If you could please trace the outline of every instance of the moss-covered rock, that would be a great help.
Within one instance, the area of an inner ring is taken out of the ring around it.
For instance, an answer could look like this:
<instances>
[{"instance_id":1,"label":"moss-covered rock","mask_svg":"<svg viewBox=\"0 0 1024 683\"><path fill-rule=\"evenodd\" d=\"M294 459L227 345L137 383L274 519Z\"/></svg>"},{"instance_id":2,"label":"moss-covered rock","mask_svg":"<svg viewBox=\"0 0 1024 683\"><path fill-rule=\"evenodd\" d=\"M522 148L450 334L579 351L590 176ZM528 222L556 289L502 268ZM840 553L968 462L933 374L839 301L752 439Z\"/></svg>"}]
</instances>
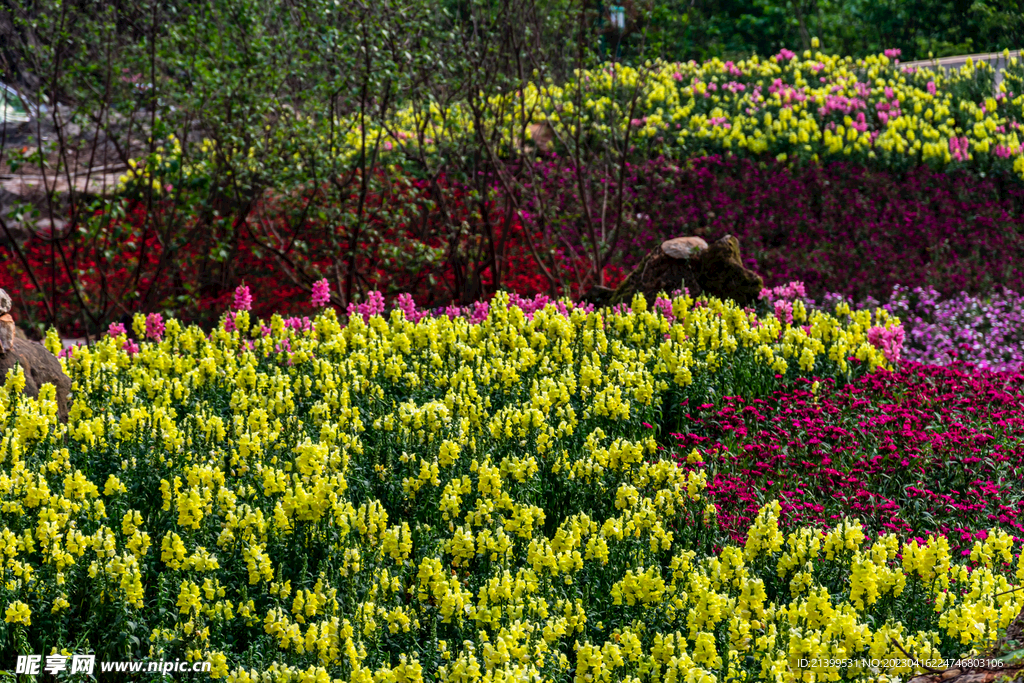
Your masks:
<instances>
[{"instance_id":1,"label":"moss-covered rock","mask_svg":"<svg viewBox=\"0 0 1024 683\"><path fill-rule=\"evenodd\" d=\"M741 260L738 240L729 234L709 246L699 237L676 238L665 242L657 249L650 252L615 290L607 298L607 306L631 302L635 293L642 293L650 306L661 291L669 295L675 290L684 288L694 297L702 295L732 300L744 306L753 305L764 285L760 276L744 267Z\"/></svg>"},{"instance_id":2,"label":"moss-covered rock","mask_svg":"<svg viewBox=\"0 0 1024 683\"><path fill-rule=\"evenodd\" d=\"M701 257L698 279L702 289L701 293L711 297L734 300L744 307L755 303L764 285L760 276L744 267L741 259L738 239L729 234L714 243Z\"/></svg>"}]
</instances>

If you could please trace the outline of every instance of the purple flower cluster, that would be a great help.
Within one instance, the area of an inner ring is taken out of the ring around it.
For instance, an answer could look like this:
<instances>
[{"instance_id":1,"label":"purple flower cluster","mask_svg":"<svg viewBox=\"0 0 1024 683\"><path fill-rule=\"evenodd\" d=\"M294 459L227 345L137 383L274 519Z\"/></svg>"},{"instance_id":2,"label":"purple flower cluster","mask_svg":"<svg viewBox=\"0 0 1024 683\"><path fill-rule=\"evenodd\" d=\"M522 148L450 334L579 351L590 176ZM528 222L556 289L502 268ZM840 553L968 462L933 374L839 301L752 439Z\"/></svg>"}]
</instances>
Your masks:
<instances>
[{"instance_id":1,"label":"purple flower cluster","mask_svg":"<svg viewBox=\"0 0 1024 683\"><path fill-rule=\"evenodd\" d=\"M901 319L908 332L904 352L906 359L933 365L947 365L957 360L969 362L989 370L1019 372L1024 371L1024 296L1008 289L982 297L976 297L963 292L945 299L934 289L901 287L897 286L885 308Z\"/></svg>"}]
</instances>

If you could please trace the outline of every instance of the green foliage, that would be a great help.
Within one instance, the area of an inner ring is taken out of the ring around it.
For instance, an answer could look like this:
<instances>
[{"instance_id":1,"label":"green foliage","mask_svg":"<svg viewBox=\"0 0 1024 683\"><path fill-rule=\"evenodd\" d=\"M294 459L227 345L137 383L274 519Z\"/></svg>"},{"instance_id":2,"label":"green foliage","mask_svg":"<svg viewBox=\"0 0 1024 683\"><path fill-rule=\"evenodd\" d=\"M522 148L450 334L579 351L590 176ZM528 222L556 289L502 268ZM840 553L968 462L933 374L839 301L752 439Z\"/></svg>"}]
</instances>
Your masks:
<instances>
[{"instance_id":1,"label":"green foliage","mask_svg":"<svg viewBox=\"0 0 1024 683\"><path fill-rule=\"evenodd\" d=\"M794 50L810 49L812 37L818 37L823 47L832 53L862 57L891 48L900 48L905 61L970 53L993 52L1024 47L1024 5L1018 0L1006 2L972 2L965 0L854 0L652 0L644 5L634 30L647 30L647 54L682 61L692 59L701 60L716 56L725 59L741 58L753 53L770 56L785 47Z\"/></svg>"}]
</instances>

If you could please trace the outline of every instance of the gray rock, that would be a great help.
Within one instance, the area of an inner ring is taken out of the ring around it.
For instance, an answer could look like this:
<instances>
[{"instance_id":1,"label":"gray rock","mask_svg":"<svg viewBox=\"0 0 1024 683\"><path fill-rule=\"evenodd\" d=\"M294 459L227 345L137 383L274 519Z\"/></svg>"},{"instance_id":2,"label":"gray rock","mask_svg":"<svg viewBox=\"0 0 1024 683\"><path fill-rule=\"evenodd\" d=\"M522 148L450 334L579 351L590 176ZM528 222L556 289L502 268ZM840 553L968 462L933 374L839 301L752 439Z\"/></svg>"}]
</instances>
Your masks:
<instances>
[{"instance_id":1,"label":"gray rock","mask_svg":"<svg viewBox=\"0 0 1024 683\"><path fill-rule=\"evenodd\" d=\"M0 288L0 315L7 314L11 309L12 305L12 301L8 293L4 290Z\"/></svg>"},{"instance_id":2,"label":"gray rock","mask_svg":"<svg viewBox=\"0 0 1024 683\"><path fill-rule=\"evenodd\" d=\"M661 248L663 253L670 257L677 259L686 260L699 255L708 249L708 245L706 241L700 237L696 236L688 236L686 237L680 237L668 240L662 243Z\"/></svg>"}]
</instances>

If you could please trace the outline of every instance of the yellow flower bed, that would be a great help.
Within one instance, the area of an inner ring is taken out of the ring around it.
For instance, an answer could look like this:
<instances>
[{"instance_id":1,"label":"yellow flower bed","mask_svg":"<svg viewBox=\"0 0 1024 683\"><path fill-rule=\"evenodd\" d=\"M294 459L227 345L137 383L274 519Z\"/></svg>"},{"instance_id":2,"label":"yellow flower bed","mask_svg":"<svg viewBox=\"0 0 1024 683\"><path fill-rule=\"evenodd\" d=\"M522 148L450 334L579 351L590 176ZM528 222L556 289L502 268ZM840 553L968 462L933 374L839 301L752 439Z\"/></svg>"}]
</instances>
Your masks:
<instances>
[{"instance_id":1,"label":"yellow flower bed","mask_svg":"<svg viewBox=\"0 0 1024 683\"><path fill-rule=\"evenodd\" d=\"M993 69L985 62L950 71L902 67L884 54L856 60L815 50L730 62L716 58L702 63L649 62L640 68L614 63L600 69L585 70L567 83L531 82L515 92L483 98L481 117L487 139L497 140L501 152L520 147L529 136L529 125L550 122L557 141L575 140L578 128L584 142L598 138L597 149L630 133L631 144L644 152L683 158L712 154L731 154L808 161L851 160L905 170L923 162L938 169L955 163L978 171L1005 170L1024 178L1024 67L1008 55L1007 78L993 91L983 86L993 78ZM296 123L305 142L294 143L290 135L259 149L220 148L207 139L182 170L185 177L210 175L214 153L247 172L260 172L269 159L284 158L298 170L306 157L321 155L346 163L357 158L366 144L388 162L401 161L403 151L418 160L420 149L429 155L441 152L445 145L474 136L477 122L468 104L457 101L443 109L434 102L409 102L380 120L356 118L320 122L308 117ZM121 178L122 188L130 181L162 190L161 182L151 176L177 179L181 144L171 135L164 148Z\"/></svg>"},{"instance_id":2,"label":"yellow flower bed","mask_svg":"<svg viewBox=\"0 0 1024 683\"><path fill-rule=\"evenodd\" d=\"M559 141L573 140L577 133L619 141L630 130L632 143L677 158L719 153L775 157L779 160L857 160L906 169L922 162L939 168L955 162L980 169L1003 168L1024 177L1024 139L1019 125L1024 121L1024 92L1010 92L1005 81L991 92L981 85L993 75L989 64L968 62L950 74L926 68L903 68L884 54L856 60L807 50L800 57L792 53L732 62L677 63L651 62L640 68L615 63L601 69L585 71L569 83L532 83L519 92L489 99L488 112L502 112L485 121L487 128L501 131L507 146L526 135L528 123L550 122ZM443 112L434 105L408 107L397 112L393 126L373 130L388 150L429 142L428 151L436 149L436 143L473 132L475 123L467 110L458 104ZM1018 91L1024 80L1016 57L1009 64ZM359 145L359 130L353 129L345 143L355 152ZM634 107L633 92L640 94Z\"/></svg>"},{"instance_id":3,"label":"yellow flower bed","mask_svg":"<svg viewBox=\"0 0 1024 683\"><path fill-rule=\"evenodd\" d=\"M62 361L73 380L75 400L66 426L57 420L53 388L45 385L38 400L23 397L24 375L11 373L1 393L0 551L5 618L0 627L4 657L31 647L94 651L107 658L200 659L212 662L211 676L236 681L467 682L478 681L674 681L879 679L911 672L904 650L924 660L983 646L1024 606L1024 594L1010 590L1024 578L1012 539L995 529L976 549L971 573L952 560L943 537L908 543L889 536L867 542L859 524L846 520L830 531L778 529L778 503L766 504L743 546L713 551L715 510L702 495L708 475L696 450L681 468L642 422L655 422L663 400L723 381L750 382L776 373L834 375L884 367L884 356L865 341L870 326L896 324L881 312L796 313L796 327L717 301L673 300L673 323L638 299L627 313L559 313L553 304L529 318L499 295L482 324L441 317L409 323L400 312L341 325L330 309L305 330L275 315L266 328L238 312L233 333L220 328L208 335L170 319L164 337L130 356L123 336L108 337Z\"/></svg>"}]
</instances>

